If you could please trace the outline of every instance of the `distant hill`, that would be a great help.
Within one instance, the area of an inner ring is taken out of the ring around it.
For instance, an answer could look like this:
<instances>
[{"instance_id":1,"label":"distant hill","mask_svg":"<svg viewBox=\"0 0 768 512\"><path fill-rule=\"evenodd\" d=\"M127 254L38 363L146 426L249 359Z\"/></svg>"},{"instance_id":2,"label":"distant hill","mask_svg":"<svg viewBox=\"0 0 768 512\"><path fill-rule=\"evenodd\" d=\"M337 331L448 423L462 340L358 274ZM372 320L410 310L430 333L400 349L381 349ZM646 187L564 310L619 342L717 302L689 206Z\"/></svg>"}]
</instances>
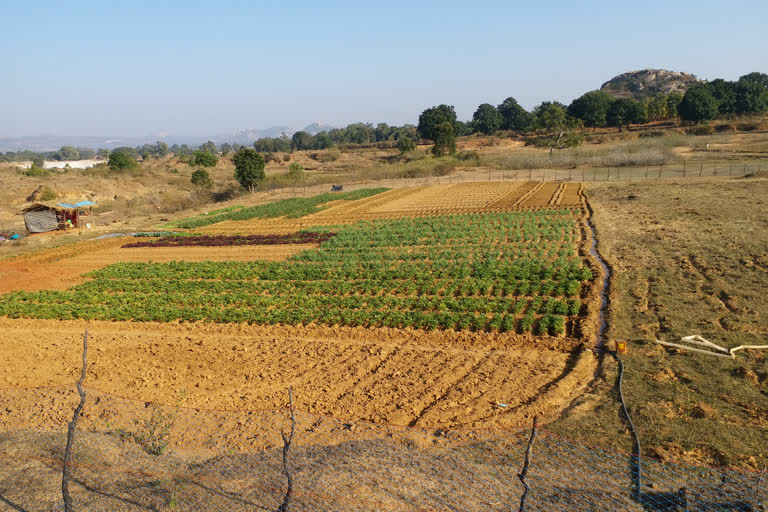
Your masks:
<instances>
[{"instance_id":1,"label":"distant hill","mask_svg":"<svg viewBox=\"0 0 768 512\"><path fill-rule=\"evenodd\" d=\"M702 81L691 74L658 69L644 69L638 71L634 71L621 74L604 83L600 88L618 97L631 97L639 100L656 94L660 92L665 93L678 92L682 94L691 86Z\"/></svg>"},{"instance_id":2,"label":"distant hill","mask_svg":"<svg viewBox=\"0 0 768 512\"><path fill-rule=\"evenodd\" d=\"M314 136L315 135L323 131L328 131L338 127L325 123L315 122L305 127L302 130Z\"/></svg>"}]
</instances>

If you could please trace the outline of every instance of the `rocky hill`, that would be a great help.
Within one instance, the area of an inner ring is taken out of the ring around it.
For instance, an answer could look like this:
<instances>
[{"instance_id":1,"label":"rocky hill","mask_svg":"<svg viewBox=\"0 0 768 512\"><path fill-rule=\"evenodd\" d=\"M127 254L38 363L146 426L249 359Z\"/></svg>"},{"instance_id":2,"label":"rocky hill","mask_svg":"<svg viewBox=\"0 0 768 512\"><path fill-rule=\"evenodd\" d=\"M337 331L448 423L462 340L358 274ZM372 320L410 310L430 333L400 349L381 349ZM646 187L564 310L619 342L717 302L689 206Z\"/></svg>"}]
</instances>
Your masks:
<instances>
[{"instance_id":1,"label":"rocky hill","mask_svg":"<svg viewBox=\"0 0 768 512\"><path fill-rule=\"evenodd\" d=\"M642 99L656 94L660 92L666 93L675 92L683 93L691 86L701 81L691 74L665 70L646 69L621 74L604 83L600 88L618 97L632 97L636 99Z\"/></svg>"}]
</instances>

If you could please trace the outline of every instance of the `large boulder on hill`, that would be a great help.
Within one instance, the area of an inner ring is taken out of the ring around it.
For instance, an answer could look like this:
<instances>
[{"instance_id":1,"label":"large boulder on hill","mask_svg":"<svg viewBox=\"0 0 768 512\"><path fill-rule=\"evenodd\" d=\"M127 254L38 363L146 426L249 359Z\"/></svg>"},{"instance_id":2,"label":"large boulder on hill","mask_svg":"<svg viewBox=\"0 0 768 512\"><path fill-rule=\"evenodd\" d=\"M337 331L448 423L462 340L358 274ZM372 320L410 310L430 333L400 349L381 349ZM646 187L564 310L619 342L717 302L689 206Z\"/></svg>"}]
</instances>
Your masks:
<instances>
[{"instance_id":1,"label":"large boulder on hill","mask_svg":"<svg viewBox=\"0 0 768 512\"><path fill-rule=\"evenodd\" d=\"M673 92L684 94L689 87L702 81L691 74L665 70L645 69L621 74L604 83L600 88L618 97L630 97L640 100L654 95L660 92L667 94Z\"/></svg>"}]
</instances>

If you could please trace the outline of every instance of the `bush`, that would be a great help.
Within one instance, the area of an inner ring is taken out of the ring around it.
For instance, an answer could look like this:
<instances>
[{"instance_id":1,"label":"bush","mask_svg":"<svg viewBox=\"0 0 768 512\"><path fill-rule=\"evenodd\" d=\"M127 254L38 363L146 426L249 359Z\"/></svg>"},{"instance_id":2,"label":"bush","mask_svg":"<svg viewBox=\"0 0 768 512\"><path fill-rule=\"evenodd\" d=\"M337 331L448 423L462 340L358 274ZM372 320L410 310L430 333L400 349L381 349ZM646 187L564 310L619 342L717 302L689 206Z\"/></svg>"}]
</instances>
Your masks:
<instances>
[{"instance_id":1,"label":"bush","mask_svg":"<svg viewBox=\"0 0 768 512\"><path fill-rule=\"evenodd\" d=\"M407 136L404 136L397 140L397 149L403 154L410 152L416 149L416 144L414 140Z\"/></svg>"},{"instance_id":2,"label":"bush","mask_svg":"<svg viewBox=\"0 0 768 512\"><path fill-rule=\"evenodd\" d=\"M213 182L209 174L206 170L202 169L198 169L192 173L191 178L191 183L197 187L206 188L212 188Z\"/></svg>"},{"instance_id":3,"label":"bush","mask_svg":"<svg viewBox=\"0 0 768 512\"><path fill-rule=\"evenodd\" d=\"M455 159L462 161L479 161L480 157L478 151L468 151L464 152L460 152L455 155Z\"/></svg>"},{"instance_id":4,"label":"bush","mask_svg":"<svg viewBox=\"0 0 768 512\"><path fill-rule=\"evenodd\" d=\"M134 169L138 167L138 162L128 154L123 152L114 152L110 154L109 161L109 166L113 171L117 171L130 169Z\"/></svg>"},{"instance_id":5,"label":"bush","mask_svg":"<svg viewBox=\"0 0 768 512\"><path fill-rule=\"evenodd\" d=\"M193 159L193 164L198 166L209 167L215 167L218 161L218 157L212 153L208 151L195 151Z\"/></svg>"},{"instance_id":6,"label":"bush","mask_svg":"<svg viewBox=\"0 0 768 512\"><path fill-rule=\"evenodd\" d=\"M295 184L304 180L304 169L302 165L298 163L292 163L289 167L289 171L285 175L285 176L289 183Z\"/></svg>"},{"instance_id":7,"label":"bush","mask_svg":"<svg viewBox=\"0 0 768 512\"><path fill-rule=\"evenodd\" d=\"M32 166L28 169L21 170L21 174L31 177L36 177L49 176L53 173L50 169L46 169L42 167L39 167L32 163Z\"/></svg>"}]
</instances>

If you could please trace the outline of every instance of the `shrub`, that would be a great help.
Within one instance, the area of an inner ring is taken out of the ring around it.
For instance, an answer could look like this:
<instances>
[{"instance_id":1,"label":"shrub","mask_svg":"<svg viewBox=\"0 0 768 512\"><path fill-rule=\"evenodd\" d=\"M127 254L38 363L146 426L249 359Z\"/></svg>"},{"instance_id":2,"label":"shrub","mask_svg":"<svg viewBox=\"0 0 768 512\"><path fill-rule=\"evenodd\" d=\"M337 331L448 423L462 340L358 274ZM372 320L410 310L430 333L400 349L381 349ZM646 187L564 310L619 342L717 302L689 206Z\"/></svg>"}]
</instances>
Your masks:
<instances>
[{"instance_id":1,"label":"shrub","mask_svg":"<svg viewBox=\"0 0 768 512\"><path fill-rule=\"evenodd\" d=\"M138 167L138 162L128 154L124 152L114 152L110 154L109 161L109 166L113 171L117 171L130 169L134 169Z\"/></svg>"},{"instance_id":2,"label":"shrub","mask_svg":"<svg viewBox=\"0 0 768 512\"><path fill-rule=\"evenodd\" d=\"M331 148L326 150L310 154L310 157L319 162L324 163L335 161L341 156L341 151L337 148Z\"/></svg>"},{"instance_id":3,"label":"shrub","mask_svg":"<svg viewBox=\"0 0 768 512\"><path fill-rule=\"evenodd\" d=\"M292 163L289 167L289 171L285 175L286 179L291 183L297 183L303 181L305 176L304 169L302 165L298 163Z\"/></svg>"},{"instance_id":4,"label":"shrub","mask_svg":"<svg viewBox=\"0 0 768 512\"><path fill-rule=\"evenodd\" d=\"M191 178L191 183L197 187L206 188L212 188L213 182L209 174L206 170L202 169L198 169L192 173Z\"/></svg>"},{"instance_id":5,"label":"shrub","mask_svg":"<svg viewBox=\"0 0 768 512\"><path fill-rule=\"evenodd\" d=\"M468 151L464 152L458 152L455 156L456 159L462 161L471 161L469 160L479 161L480 157L478 151Z\"/></svg>"},{"instance_id":6,"label":"shrub","mask_svg":"<svg viewBox=\"0 0 768 512\"><path fill-rule=\"evenodd\" d=\"M404 136L397 140L397 148L401 154L405 154L412 151L416 150L416 145L415 141L411 138L407 136Z\"/></svg>"},{"instance_id":7,"label":"shrub","mask_svg":"<svg viewBox=\"0 0 768 512\"><path fill-rule=\"evenodd\" d=\"M31 177L36 177L49 176L53 173L50 169L46 169L42 167L39 167L34 164L28 169L25 169L20 172L24 175Z\"/></svg>"},{"instance_id":8,"label":"shrub","mask_svg":"<svg viewBox=\"0 0 768 512\"><path fill-rule=\"evenodd\" d=\"M53 200L57 198L57 194L53 189L49 187L45 187L41 192L41 196L40 197L42 201L48 201Z\"/></svg>"},{"instance_id":9,"label":"shrub","mask_svg":"<svg viewBox=\"0 0 768 512\"><path fill-rule=\"evenodd\" d=\"M215 167L218 161L218 157L212 153L208 151L195 151L192 163L197 166L210 167Z\"/></svg>"}]
</instances>

